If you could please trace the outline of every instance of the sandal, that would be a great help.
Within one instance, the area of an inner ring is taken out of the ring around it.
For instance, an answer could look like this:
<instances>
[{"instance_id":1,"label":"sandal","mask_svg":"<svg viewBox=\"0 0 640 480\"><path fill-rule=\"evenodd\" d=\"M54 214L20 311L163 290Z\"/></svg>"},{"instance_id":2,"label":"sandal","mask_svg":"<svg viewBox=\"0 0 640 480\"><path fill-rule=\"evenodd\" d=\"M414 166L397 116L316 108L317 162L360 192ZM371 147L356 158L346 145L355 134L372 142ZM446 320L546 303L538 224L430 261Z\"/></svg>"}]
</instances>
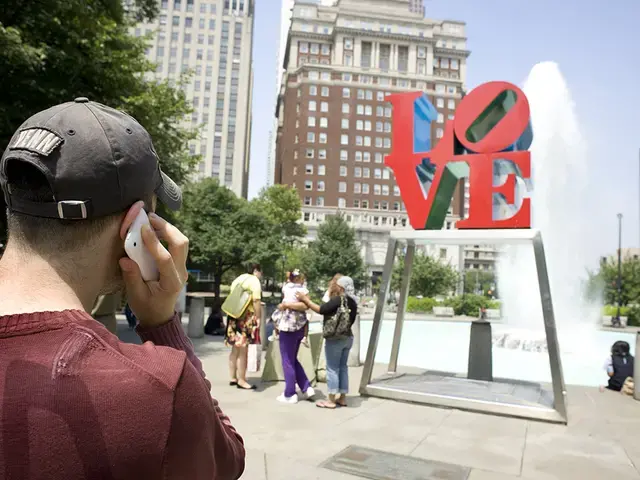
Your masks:
<instances>
[{"instance_id":1,"label":"sandal","mask_svg":"<svg viewBox=\"0 0 640 480\"><path fill-rule=\"evenodd\" d=\"M347 403L346 398L342 397L337 401L336 402L337 405L341 407L347 407Z\"/></svg>"},{"instance_id":2,"label":"sandal","mask_svg":"<svg viewBox=\"0 0 640 480\"><path fill-rule=\"evenodd\" d=\"M237 380L231 380L229 383L230 386L237 386Z\"/></svg>"},{"instance_id":3,"label":"sandal","mask_svg":"<svg viewBox=\"0 0 640 480\"><path fill-rule=\"evenodd\" d=\"M331 409L335 409L337 406L337 404L329 401L323 400L316 402L316 406L319 408Z\"/></svg>"}]
</instances>

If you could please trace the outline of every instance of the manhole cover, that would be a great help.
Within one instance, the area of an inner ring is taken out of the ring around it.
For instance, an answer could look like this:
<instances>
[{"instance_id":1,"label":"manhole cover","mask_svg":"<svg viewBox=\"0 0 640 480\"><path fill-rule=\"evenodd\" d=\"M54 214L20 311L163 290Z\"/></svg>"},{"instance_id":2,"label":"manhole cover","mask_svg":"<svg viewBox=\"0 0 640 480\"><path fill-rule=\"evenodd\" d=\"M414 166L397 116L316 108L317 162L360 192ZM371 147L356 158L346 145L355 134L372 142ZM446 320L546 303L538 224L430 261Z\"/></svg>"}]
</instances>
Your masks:
<instances>
[{"instance_id":1,"label":"manhole cover","mask_svg":"<svg viewBox=\"0 0 640 480\"><path fill-rule=\"evenodd\" d=\"M321 465L324 468L374 480L466 480L470 473L470 469L462 466L427 460L356 446L349 446L338 454L330 458Z\"/></svg>"}]
</instances>

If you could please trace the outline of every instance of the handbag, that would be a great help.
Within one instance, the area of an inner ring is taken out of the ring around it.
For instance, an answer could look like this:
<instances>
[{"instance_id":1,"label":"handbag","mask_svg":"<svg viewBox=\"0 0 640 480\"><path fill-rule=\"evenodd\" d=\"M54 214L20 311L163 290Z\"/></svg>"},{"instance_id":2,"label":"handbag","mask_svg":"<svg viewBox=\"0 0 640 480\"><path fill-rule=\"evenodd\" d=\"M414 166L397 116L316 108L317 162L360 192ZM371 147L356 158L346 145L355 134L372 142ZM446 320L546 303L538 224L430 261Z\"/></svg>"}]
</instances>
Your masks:
<instances>
[{"instance_id":1,"label":"handbag","mask_svg":"<svg viewBox=\"0 0 640 480\"><path fill-rule=\"evenodd\" d=\"M247 371L251 373L255 373L260 371L261 365L262 348L260 344L255 343L248 345Z\"/></svg>"},{"instance_id":2,"label":"handbag","mask_svg":"<svg viewBox=\"0 0 640 480\"><path fill-rule=\"evenodd\" d=\"M350 310L346 301L345 296L340 296L341 301L336 313L327 319L324 320L323 325L323 338L334 338L347 337L352 335L351 329Z\"/></svg>"},{"instance_id":3,"label":"handbag","mask_svg":"<svg viewBox=\"0 0 640 480\"><path fill-rule=\"evenodd\" d=\"M221 307L222 310L229 316L235 319L239 319L244 314L252 299L252 293L248 290L243 286L249 277L247 274L247 278L240 282L227 297Z\"/></svg>"}]
</instances>

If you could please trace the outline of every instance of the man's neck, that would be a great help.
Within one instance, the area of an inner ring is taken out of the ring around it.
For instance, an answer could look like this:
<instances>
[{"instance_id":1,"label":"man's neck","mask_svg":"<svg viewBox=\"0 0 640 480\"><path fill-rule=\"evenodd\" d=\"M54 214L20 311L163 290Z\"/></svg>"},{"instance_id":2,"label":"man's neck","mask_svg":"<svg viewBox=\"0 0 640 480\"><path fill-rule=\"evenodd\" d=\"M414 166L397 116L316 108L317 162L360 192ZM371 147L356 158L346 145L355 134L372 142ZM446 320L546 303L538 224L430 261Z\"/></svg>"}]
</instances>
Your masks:
<instances>
[{"instance_id":1,"label":"man's neck","mask_svg":"<svg viewBox=\"0 0 640 480\"><path fill-rule=\"evenodd\" d=\"M36 255L25 255L8 247L0 263L0 315L66 310L71 309L90 311L99 292L99 286L95 286L89 277L79 281L73 281L51 265L47 261Z\"/></svg>"}]
</instances>

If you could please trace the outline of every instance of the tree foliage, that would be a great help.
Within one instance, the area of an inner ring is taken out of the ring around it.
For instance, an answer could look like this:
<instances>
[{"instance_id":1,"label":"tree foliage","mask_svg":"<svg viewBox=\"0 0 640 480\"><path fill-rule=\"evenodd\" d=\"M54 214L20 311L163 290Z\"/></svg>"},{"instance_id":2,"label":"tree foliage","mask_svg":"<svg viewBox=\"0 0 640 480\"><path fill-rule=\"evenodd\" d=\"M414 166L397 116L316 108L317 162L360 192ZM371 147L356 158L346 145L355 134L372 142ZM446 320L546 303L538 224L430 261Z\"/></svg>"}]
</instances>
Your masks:
<instances>
[{"instance_id":1,"label":"tree foliage","mask_svg":"<svg viewBox=\"0 0 640 480\"><path fill-rule=\"evenodd\" d=\"M442 263L423 253L416 252L414 259L409 292L410 295L415 296L434 297L438 295L446 295L455 290L458 279L458 273L454 268L447 264ZM404 257L399 257L396 262L393 273L391 287L392 291L399 291L404 272Z\"/></svg>"},{"instance_id":2,"label":"tree foliage","mask_svg":"<svg viewBox=\"0 0 640 480\"><path fill-rule=\"evenodd\" d=\"M464 279L464 292L470 294L476 294L478 289L482 295L487 295L497 297L497 284L494 272L474 270L472 271L466 271ZM491 294L487 293L491 291Z\"/></svg>"},{"instance_id":3,"label":"tree foliage","mask_svg":"<svg viewBox=\"0 0 640 480\"><path fill-rule=\"evenodd\" d=\"M601 264L600 269L596 272L590 272L587 284L588 294L591 298L602 298L606 304L612 305L617 304L618 298L617 288L618 268L617 259L611 258ZM631 257L623 257L621 264L621 305L640 304L640 259Z\"/></svg>"},{"instance_id":4,"label":"tree foliage","mask_svg":"<svg viewBox=\"0 0 640 480\"><path fill-rule=\"evenodd\" d=\"M350 276L358 283L362 282L364 275L364 266L359 245L356 240L355 230L346 222L342 215L326 216L325 221L319 226L316 240L310 243L306 257L306 268L309 278L315 286L323 285L337 273Z\"/></svg>"},{"instance_id":5,"label":"tree foliage","mask_svg":"<svg viewBox=\"0 0 640 480\"><path fill-rule=\"evenodd\" d=\"M223 276L228 272L253 262L263 263L273 259L274 252L277 252L279 240L274 234L273 225L267 217L251 207L245 199L237 197L231 190L219 184L218 179L206 178L197 183L188 185L183 194L183 206L178 215L179 226L190 240L190 266L214 274L214 292L218 298Z\"/></svg>"},{"instance_id":6,"label":"tree foliage","mask_svg":"<svg viewBox=\"0 0 640 480\"><path fill-rule=\"evenodd\" d=\"M298 253L299 245L307 230L301 222L301 201L296 189L285 185L274 185L262 190L258 196L250 202L251 208L256 212L266 217L272 225L271 235L278 240L277 246L272 252L272 256L263 261L263 271L267 277L280 280L287 269L286 264L290 255Z\"/></svg>"},{"instance_id":7,"label":"tree foliage","mask_svg":"<svg viewBox=\"0 0 640 480\"><path fill-rule=\"evenodd\" d=\"M196 137L196 132L185 128L180 124L191 111L182 89L170 86L168 82L156 83L148 80L147 75L156 67L144 57L149 37L136 38L128 33L135 21L152 20L158 14L158 2L154 0L135 0L126 6L121 0L44 0L37 1L4 0L0 12L0 145L4 148L17 128L30 116L49 107L82 96L125 111L137 119L150 132L164 169L176 182L181 183L197 159L188 155L188 141ZM0 207L4 212L4 201L0 198Z\"/></svg>"}]
</instances>

